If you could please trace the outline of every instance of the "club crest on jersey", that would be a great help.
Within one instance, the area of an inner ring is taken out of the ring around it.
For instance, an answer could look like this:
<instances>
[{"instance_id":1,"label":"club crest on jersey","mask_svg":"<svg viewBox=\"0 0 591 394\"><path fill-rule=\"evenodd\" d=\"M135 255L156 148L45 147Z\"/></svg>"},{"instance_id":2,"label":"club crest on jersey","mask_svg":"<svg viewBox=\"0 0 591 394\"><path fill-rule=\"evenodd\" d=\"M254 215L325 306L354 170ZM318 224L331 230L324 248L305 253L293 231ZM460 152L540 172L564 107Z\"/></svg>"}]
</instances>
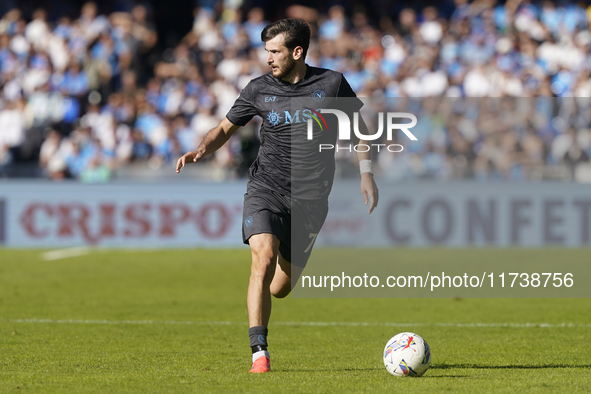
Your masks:
<instances>
[{"instance_id":1,"label":"club crest on jersey","mask_svg":"<svg viewBox=\"0 0 591 394\"><path fill-rule=\"evenodd\" d=\"M245 220L245 225L248 229L252 224L253 220L253 217L252 216L248 216Z\"/></svg>"},{"instance_id":2,"label":"club crest on jersey","mask_svg":"<svg viewBox=\"0 0 591 394\"><path fill-rule=\"evenodd\" d=\"M281 122L282 118L279 113L273 110L270 111L267 117L267 120L272 124L270 125L276 126Z\"/></svg>"},{"instance_id":3,"label":"club crest on jersey","mask_svg":"<svg viewBox=\"0 0 591 394\"><path fill-rule=\"evenodd\" d=\"M323 101L326 96L325 92L321 90L316 90L313 94L312 96L315 101L319 102Z\"/></svg>"}]
</instances>

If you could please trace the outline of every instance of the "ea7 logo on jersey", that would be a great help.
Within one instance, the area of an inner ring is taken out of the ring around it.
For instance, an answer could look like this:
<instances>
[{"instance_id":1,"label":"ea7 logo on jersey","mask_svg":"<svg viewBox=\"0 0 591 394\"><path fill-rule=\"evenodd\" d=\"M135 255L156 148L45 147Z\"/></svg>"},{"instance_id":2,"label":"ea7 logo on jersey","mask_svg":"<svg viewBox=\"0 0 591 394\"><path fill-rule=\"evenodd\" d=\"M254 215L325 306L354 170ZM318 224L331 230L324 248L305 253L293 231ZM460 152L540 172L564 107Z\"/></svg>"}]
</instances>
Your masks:
<instances>
[{"instance_id":1,"label":"ea7 logo on jersey","mask_svg":"<svg viewBox=\"0 0 591 394\"><path fill-rule=\"evenodd\" d=\"M276 100L276 96L266 96L265 98L265 102L275 102Z\"/></svg>"}]
</instances>

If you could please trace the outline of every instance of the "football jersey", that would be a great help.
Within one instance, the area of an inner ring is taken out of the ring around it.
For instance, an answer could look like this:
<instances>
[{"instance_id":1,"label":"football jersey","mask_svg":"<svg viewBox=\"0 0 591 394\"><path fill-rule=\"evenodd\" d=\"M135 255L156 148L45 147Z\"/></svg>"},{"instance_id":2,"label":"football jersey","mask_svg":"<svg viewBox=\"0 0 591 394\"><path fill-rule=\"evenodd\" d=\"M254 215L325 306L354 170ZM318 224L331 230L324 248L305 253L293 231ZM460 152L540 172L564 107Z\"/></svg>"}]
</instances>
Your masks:
<instances>
[{"instance_id":1,"label":"football jersey","mask_svg":"<svg viewBox=\"0 0 591 394\"><path fill-rule=\"evenodd\" d=\"M269 73L252 80L243 90L226 116L233 125L244 126L257 114L263 121L260 130L260 145L258 156L249 169L249 189L258 188L268 189L287 196L304 199L314 199L327 198L332 186L335 171L334 149L319 151L319 143L335 144L337 136L336 117L325 116L330 125L312 141L308 141L304 138L297 140L291 138L298 129L300 138L306 131L307 121L311 116L312 110L333 107L338 98L357 98L355 93L341 73L325 69L307 66L305 77L294 85L274 77ZM358 110L363 104L359 99L355 99L354 110ZM294 106L293 98L298 98L297 102L306 104Z\"/></svg>"}]
</instances>

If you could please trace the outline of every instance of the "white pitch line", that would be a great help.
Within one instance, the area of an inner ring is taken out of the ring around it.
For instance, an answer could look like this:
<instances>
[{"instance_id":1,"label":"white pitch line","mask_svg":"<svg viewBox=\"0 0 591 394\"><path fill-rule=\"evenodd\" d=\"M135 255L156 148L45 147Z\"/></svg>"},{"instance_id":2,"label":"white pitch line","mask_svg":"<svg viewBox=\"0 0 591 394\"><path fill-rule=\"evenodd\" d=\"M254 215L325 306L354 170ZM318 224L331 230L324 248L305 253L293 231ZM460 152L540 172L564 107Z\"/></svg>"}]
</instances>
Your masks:
<instances>
[{"instance_id":1,"label":"white pitch line","mask_svg":"<svg viewBox=\"0 0 591 394\"><path fill-rule=\"evenodd\" d=\"M550 323L392 323L386 322L382 323L378 322L272 322L271 325L294 326L324 326L328 327L332 326L341 327L445 327L468 328L578 328L591 328L591 324L560 323L556 324ZM71 324L117 325L186 325L237 325L246 326L247 322L227 321L171 321L149 320L91 320L69 319L48 319L29 318L25 319L0 319L0 322L17 323Z\"/></svg>"},{"instance_id":2,"label":"white pitch line","mask_svg":"<svg viewBox=\"0 0 591 394\"><path fill-rule=\"evenodd\" d=\"M58 260L66 258L75 257L86 255L91 253L91 249L87 247L83 246L84 247L77 247L62 249L55 250L43 253L41 257L45 261L49 261Z\"/></svg>"}]
</instances>

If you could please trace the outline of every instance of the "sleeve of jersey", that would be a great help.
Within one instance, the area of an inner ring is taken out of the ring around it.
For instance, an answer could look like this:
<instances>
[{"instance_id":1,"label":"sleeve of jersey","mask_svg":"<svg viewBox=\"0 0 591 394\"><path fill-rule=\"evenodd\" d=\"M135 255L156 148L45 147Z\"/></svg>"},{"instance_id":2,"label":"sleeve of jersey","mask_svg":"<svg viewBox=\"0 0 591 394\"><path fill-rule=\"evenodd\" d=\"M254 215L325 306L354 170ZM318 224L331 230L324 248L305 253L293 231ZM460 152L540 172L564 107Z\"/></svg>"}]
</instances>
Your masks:
<instances>
[{"instance_id":1,"label":"sleeve of jersey","mask_svg":"<svg viewBox=\"0 0 591 394\"><path fill-rule=\"evenodd\" d=\"M337 97L341 98L355 98L346 104L348 108L351 104L353 106L352 111L358 111L365 104L361 100L357 98L356 94L351 87L344 76L341 73L341 79L338 92Z\"/></svg>"},{"instance_id":2,"label":"sleeve of jersey","mask_svg":"<svg viewBox=\"0 0 591 394\"><path fill-rule=\"evenodd\" d=\"M250 82L242 91L239 96L236 100L232 107L227 114L226 117L232 124L239 126L244 126L257 114L256 109L253 103L252 99L252 95L250 94L252 87Z\"/></svg>"}]
</instances>

